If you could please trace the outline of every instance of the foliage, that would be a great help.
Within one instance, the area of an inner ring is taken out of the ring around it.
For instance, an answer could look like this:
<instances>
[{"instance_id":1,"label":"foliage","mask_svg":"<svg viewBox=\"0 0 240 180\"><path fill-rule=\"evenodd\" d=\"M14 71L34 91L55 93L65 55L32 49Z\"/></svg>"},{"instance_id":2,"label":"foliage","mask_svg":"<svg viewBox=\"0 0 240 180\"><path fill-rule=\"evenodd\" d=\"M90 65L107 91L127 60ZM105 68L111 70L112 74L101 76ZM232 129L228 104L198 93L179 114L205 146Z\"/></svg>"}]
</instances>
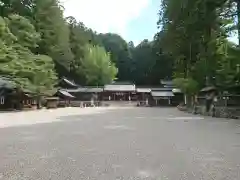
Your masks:
<instances>
[{"instance_id":1,"label":"foliage","mask_svg":"<svg viewBox=\"0 0 240 180\"><path fill-rule=\"evenodd\" d=\"M18 15L11 15L6 19L9 28L13 35L17 37L17 43L24 47L29 48L27 49L32 49L37 47L37 44L40 40L40 34L37 32L36 32L35 28L28 19Z\"/></svg>"},{"instance_id":2,"label":"foliage","mask_svg":"<svg viewBox=\"0 0 240 180\"><path fill-rule=\"evenodd\" d=\"M84 57L84 51L86 44L100 44L98 43L97 42L97 34L92 31L92 30L87 28L82 22L78 22L74 17L67 17L66 20L68 22L68 26L70 34L70 45L71 51L73 54L73 61L71 62L70 69L70 74L71 78L75 79L75 83L76 82L83 85L86 84L86 79L84 74L82 70L82 60Z\"/></svg>"},{"instance_id":3,"label":"foliage","mask_svg":"<svg viewBox=\"0 0 240 180\"><path fill-rule=\"evenodd\" d=\"M233 33L236 28L235 23L236 15L235 13L240 14L240 8L239 11L234 1L226 0L215 1L213 0L198 0L194 1L182 0L177 1L173 0L162 0L162 4L158 23L160 30L157 35L161 40L160 44L164 44L162 49L164 54L174 58L174 76L177 80L177 84L182 85L186 92L189 92L186 84L194 84L192 79L197 82L199 88L212 84L223 85L231 84L235 83L239 73L236 69L236 65L239 64L238 55L239 57L238 49L229 43L227 39L228 36Z\"/></svg>"},{"instance_id":4,"label":"foliage","mask_svg":"<svg viewBox=\"0 0 240 180\"><path fill-rule=\"evenodd\" d=\"M156 47L156 43L155 41L151 42L147 40L143 40L142 42L131 51L132 55L133 67L132 65L133 71L132 75L133 81L137 84L142 85L147 84L158 85L161 79L162 79L166 78L170 76L171 78L171 61L167 59L167 57L162 55L160 52L158 55L158 48L160 47Z\"/></svg>"},{"instance_id":5,"label":"foliage","mask_svg":"<svg viewBox=\"0 0 240 180\"><path fill-rule=\"evenodd\" d=\"M103 85L107 83L111 83L114 80L117 73L117 70L113 63L112 63L110 59L110 55L106 52L104 48L98 46L88 45L87 45L84 50L84 57L82 63L82 69L86 78L88 84L93 85Z\"/></svg>"},{"instance_id":6,"label":"foliage","mask_svg":"<svg viewBox=\"0 0 240 180\"><path fill-rule=\"evenodd\" d=\"M118 74L117 78L122 81L130 80L129 79L129 75L132 74L132 68L131 70L132 64L130 51L128 45L128 44L123 38L116 34L108 33L106 34L99 34L100 43L103 45L106 50L106 51L110 53L112 62L115 63L118 68Z\"/></svg>"},{"instance_id":7,"label":"foliage","mask_svg":"<svg viewBox=\"0 0 240 180\"><path fill-rule=\"evenodd\" d=\"M35 0L34 16L33 14L34 20L34 24L37 30L41 35L41 40L38 44L39 46L36 50L37 53L49 55L53 59L56 64L59 64L65 68L67 72L69 72L70 66L73 59L73 55L70 48L69 35L69 30L66 22L63 16L63 11L59 4L57 0ZM58 72L59 76L63 76L62 72Z\"/></svg>"},{"instance_id":8,"label":"foliage","mask_svg":"<svg viewBox=\"0 0 240 180\"><path fill-rule=\"evenodd\" d=\"M42 89L52 89L54 83L56 78L56 71L59 79L63 76L73 79L76 82L83 85L87 84L90 85L102 84L106 82L110 82L116 75L116 66L118 70L117 77L119 81L132 81L140 85L149 84L159 84L160 79L171 78L173 69L172 70L173 58L167 54L162 52L167 43L162 41L166 40L166 36L156 36L153 42L144 41L139 45L135 47L132 41L128 43L119 35L110 33L102 34L98 34L73 17L63 18L63 9L58 0L0 0L0 16L6 19L1 19L0 26L0 34L1 38L0 43L0 52L1 74L5 76L10 76L22 86L30 88L36 91L45 91ZM50 77L50 80L45 82L46 77ZM92 49L93 54L89 53L89 49ZM106 64L110 63L110 67ZM52 84L51 88L49 84Z\"/></svg>"},{"instance_id":9,"label":"foliage","mask_svg":"<svg viewBox=\"0 0 240 180\"><path fill-rule=\"evenodd\" d=\"M28 48L33 46L30 46L36 44L39 37L31 23L26 19L17 15L13 15L8 18L0 18L0 68L0 75L3 77L10 78L23 89L28 89L36 93L45 93L54 89L54 84L57 78L54 70L54 66L53 62L51 58L47 56L37 55L33 54ZM15 31L20 28L19 32Z\"/></svg>"},{"instance_id":10,"label":"foliage","mask_svg":"<svg viewBox=\"0 0 240 180\"><path fill-rule=\"evenodd\" d=\"M185 93L185 94L192 95L193 95L198 92L199 88L198 89L198 84L195 80L188 78L187 79L183 78L176 78L175 80L174 78L174 83L177 87L181 89L181 91Z\"/></svg>"}]
</instances>

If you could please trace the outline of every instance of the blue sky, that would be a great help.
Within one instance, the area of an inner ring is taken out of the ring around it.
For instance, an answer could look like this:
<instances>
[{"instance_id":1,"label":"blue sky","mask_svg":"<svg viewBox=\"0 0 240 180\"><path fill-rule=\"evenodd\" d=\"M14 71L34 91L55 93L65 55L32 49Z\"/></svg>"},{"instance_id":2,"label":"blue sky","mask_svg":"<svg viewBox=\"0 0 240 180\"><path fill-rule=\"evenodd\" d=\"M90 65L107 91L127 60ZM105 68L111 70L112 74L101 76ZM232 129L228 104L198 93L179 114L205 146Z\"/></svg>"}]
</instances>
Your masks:
<instances>
[{"instance_id":1,"label":"blue sky","mask_svg":"<svg viewBox=\"0 0 240 180\"><path fill-rule=\"evenodd\" d=\"M158 15L157 15L160 4L160 0L61 0L61 1L65 8L64 16L74 16L78 20L83 22L87 26L100 33L104 33L109 32L116 33L120 35L127 41L133 41L136 45L144 39L148 39L151 40L157 31L157 24Z\"/></svg>"},{"instance_id":2,"label":"blue sky","mask_svg":"<svg viewBox=\"0 0 240 180\"><path fill-rule=\"evenodd\" d=\"M138 18L131 20L127 28L127 32L126 39L134 41L135 43L139 43L140 41L144 39L148 39L151 40L157 31L157 29L158 13L160 4L158 3L161 1L157 0L152 0L148 5L148 6L144 8Z\"/></svg>"},{"instance_id":3,"label":"blue sky","mask_svg":"<svg viewBox=\"0 0 240 180\"><path fill-rule=\"evenodd\" d=\"M136 46L139 43L144 39L152 40L153 37L157 30L158 11L160 6L160 0L59 0L65 8L64 15L67 16L74 16L78 20L84 23L87 27L91 28L99 33L105 33L109 32L116 33L120 35L127 41L133 41ZM236 35L228 39L236 43L237 41Z\"/></svg>"}]
</instances>

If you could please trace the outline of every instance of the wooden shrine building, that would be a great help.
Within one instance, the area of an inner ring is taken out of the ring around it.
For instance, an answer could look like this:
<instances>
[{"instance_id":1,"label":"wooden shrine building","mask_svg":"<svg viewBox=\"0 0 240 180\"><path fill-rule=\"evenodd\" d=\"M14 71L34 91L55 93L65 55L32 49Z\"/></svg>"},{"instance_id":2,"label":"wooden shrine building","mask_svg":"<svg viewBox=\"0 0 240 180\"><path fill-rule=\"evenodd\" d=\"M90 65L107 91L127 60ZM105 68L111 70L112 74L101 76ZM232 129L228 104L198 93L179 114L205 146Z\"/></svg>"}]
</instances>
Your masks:
<instances>
[{"instance_id":1,"label":"wooden shrine building","mask_svg":"<svg viewBox=\"0 0 240 180\"><path fill-rule=\"evenodd\" d=\"M128 82L112 82L114 83L105 85L103 90L104 90L102 97L103 97L103 100L110 101L130 101L135 98L133 97L136 96L136 89L135 84Z\"/></svg>"}]
</instances>

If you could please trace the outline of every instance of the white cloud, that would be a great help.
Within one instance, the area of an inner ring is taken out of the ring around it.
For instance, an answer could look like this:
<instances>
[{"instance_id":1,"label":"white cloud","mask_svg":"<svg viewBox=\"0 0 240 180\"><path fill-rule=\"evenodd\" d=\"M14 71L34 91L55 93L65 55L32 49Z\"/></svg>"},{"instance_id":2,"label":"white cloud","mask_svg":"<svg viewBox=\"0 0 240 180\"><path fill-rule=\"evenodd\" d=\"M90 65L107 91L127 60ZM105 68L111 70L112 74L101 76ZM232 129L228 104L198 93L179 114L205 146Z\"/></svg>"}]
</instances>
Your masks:
<instances>
[{"instance_id":1,"label":"white cloud","mask_svg":"<svg viewBox=\"0 0 240 180\"><path fill-rule=\"evenodd\" d=\"M104 33L109 32L117 33L123 36L127 35L126 34L127 28L128 23L134 19L138 18L142 10L148 6L151 0L61 0L65 8L65 16L74 16L78 20L83 22L87 26L98 32Z\"/></svg>"}]
</instances>

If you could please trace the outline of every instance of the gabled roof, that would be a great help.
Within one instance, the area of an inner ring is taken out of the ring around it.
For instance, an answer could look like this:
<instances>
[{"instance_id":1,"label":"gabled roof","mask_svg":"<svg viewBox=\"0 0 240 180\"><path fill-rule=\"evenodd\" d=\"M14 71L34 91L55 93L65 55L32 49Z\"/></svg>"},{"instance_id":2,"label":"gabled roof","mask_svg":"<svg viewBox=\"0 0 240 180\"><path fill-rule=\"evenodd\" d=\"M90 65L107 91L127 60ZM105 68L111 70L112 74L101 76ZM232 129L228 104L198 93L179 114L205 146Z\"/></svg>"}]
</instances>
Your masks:
<instances>
[{"instance_id":1,"label":"gabled roof","mask_svg":"<svg viewBox=\"0 0 240 180\"><path fill-rule=\"evenodd\" d=\"M174 85L173 81L171 80L161 80L161 84L166 85Z\"/></svg>"},{"instance_id":2,"label":"gabled roof","mask_svg":"<svg viewBox=\"0 0 240 180\"><path fill-rule=\"evenodd\" d=\"M13 89L16 87L14 83L10 80L4 77L0 77L0 88Z\"/></svg>"},{"instance_id":3,"label":"gabled roof","mask_svg":"<svg viewBox=\"0 0 240 180\"><path fill-rule=\"evenodd\" d=\"M79 87L79 85L78 85L74 82L69 80L66 78L62 78L62 82L63 81L67 84L74 87Z\"/></svg>"},{"instance_id":4,"label":"gabled roof","mask_svg":"<svg viewBox=\"0 0 240 180\"><path fill-rule=\"evenodd\" d=\"M58 90L58 92L64 96L71 98L76 98L68 92L63 90Z\"/></svg>"},{"instance_id":5,"label":"gabled roof","mask_svg":"<svg viewBox=\"0 0 240 180\"><path fill-rule=\"evenodd\" d=\"M201 90L201 92L203 92L216 91L217 89L217 88L213 86L208 86L210 87L206 87Z\"/></svg>"}]
</instances>

